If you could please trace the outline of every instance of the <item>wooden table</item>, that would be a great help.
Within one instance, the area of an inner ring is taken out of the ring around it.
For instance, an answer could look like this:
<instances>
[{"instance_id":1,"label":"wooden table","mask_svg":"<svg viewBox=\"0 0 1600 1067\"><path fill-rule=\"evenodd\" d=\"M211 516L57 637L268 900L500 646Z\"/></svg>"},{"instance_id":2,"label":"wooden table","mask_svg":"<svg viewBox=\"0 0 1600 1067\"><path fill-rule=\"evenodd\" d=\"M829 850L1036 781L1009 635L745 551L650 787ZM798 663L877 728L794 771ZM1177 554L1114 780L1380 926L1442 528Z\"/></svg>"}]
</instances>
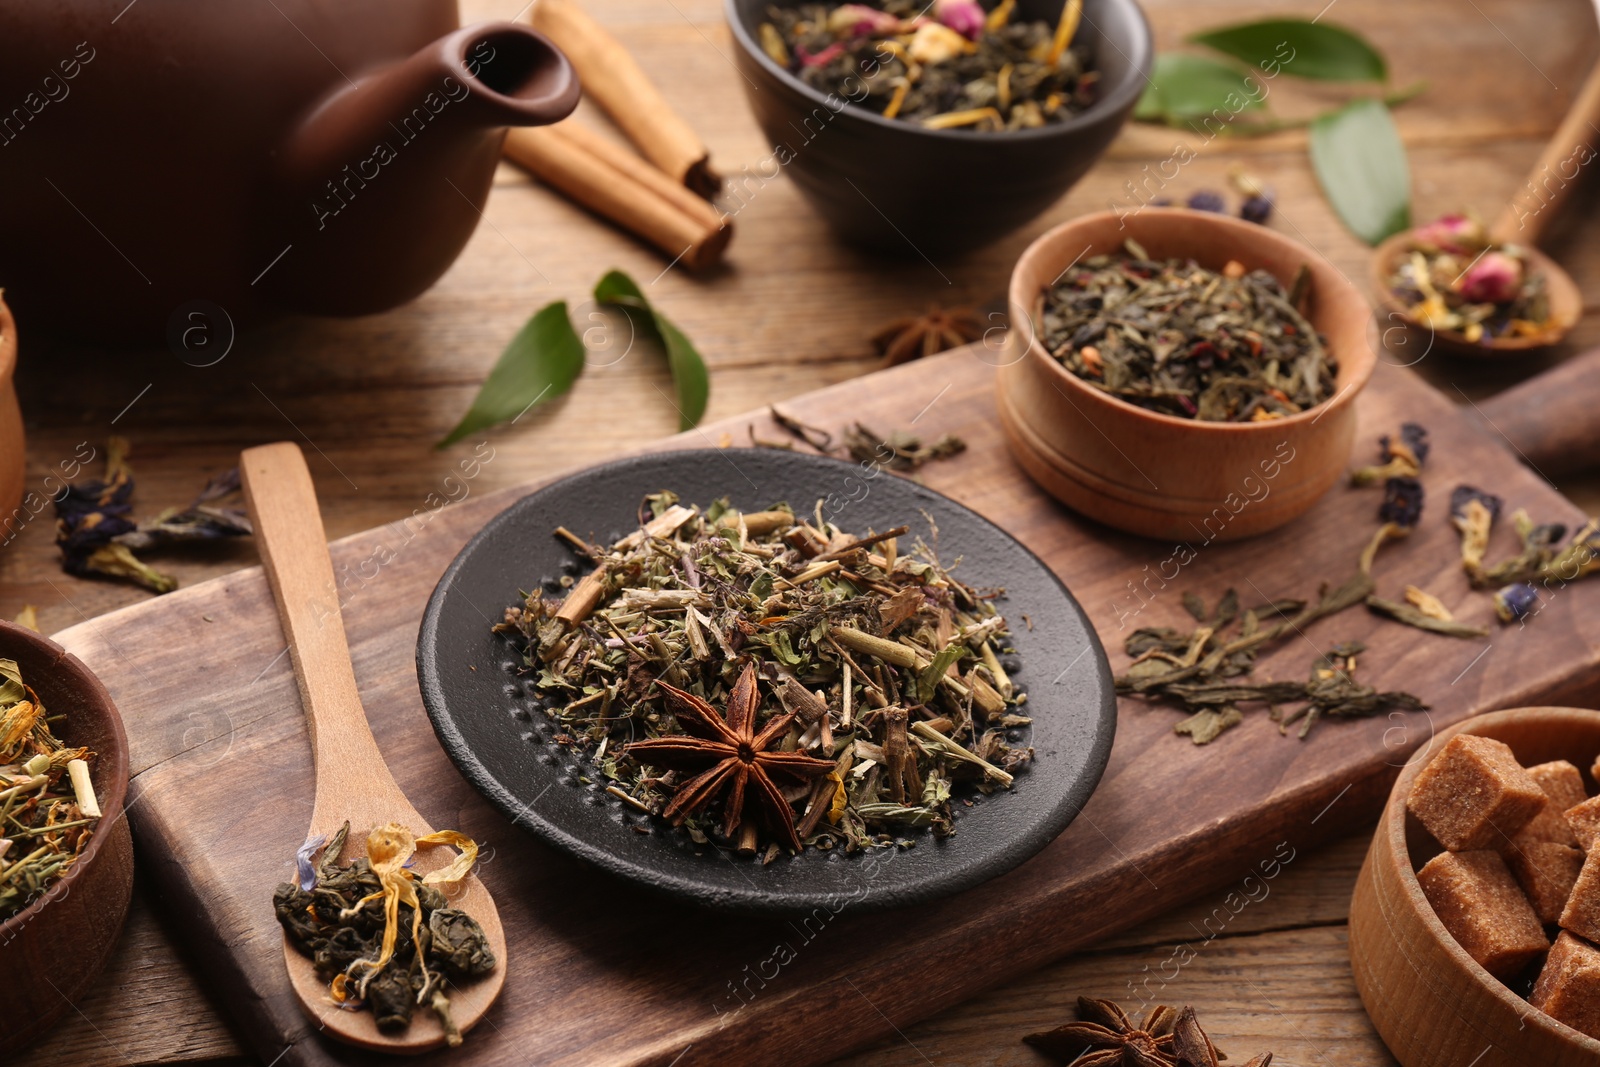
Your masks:
<instances>
[{"instance_id":1,"label":"wooden table","mask_svg":"<svg viewBox=\"0 0 1600 1067\"><path fill-rule=\"evenodd\" d=\"M416 302L388 314L346 322L292 320L243 337L219 365L195 369L168 353L53 350L29 337L25 321L19 386L29 425L29 481L36 485L84 441L100 450L113 432L132 439L141 514L186 503L208 476L234 465L239 448L279 438L300 440L310 456L330 536L338 537L427 508L465 447L435 453L431 446L458 419L504 344L536 306L561 297L580 304L596 277L614 265L629 271L700 346L714 373L710 418L725 417L872 370L871 330L930 302L983 304L998 297L1017 253L1048 225L1120 202L1185 140L1200 153L1163 192L1180 200L1199 188L1222 188L1234 162L1276 187L1280 206L1274 221L1364 285L1367 250L1343 230L1315 188L1301 131L1203 145L1164 128L1129 127L1103 162L1044 218L978 253L941 259L872 260L838 246L785 179L751 183L726 271L699 281L672 269L650 250L503 167L480 230L446 278ZM1389 1064L1351 986L1343 923L1366 832L1317 854L1298 857L1267 898L1235 915L1222 935L1206 943L1201 924L1223 901L1207 899L981 998L846 1062L857 1064L1041 1063L1019 1036L1066 1020L1078 993L1137 1000L1130 987L1160 989L1159 999L1192 1004L1237 1061L1270 1047L1284 1064ZM1326 17L1360 29L1388 53L1396 86L1426 78L1431 89L1397 114L1411 157L1419 219L1468 206L1490 219L1516 190L1598 52L1593 8L1579 0L1554 2L1334 0ZM23 1062L82 1065L246 1063L230 1031L181 963L182 917L158 917L158 903L141 891L113 966L55 1035L24 1053ZM642 352L609 366L592 366L570 396L491 436L495 454L470 489L480 493L613 455L677 428L665 366ZM733 176L768 154L743 102L717 0L589 0L707 139L719 164ZM0 558L0 616L34 604L49 633L149 595L130 587L72 579L58 570L48 518L40 518ZM1204 27L1273 14L1315 15L1323 3L1146 1L1162 48ZM1421 370L1450 395L1482 397L1572 352L1600 343L1600 327L1591 319L1553 356L1504 368L1424 359ZM1587 291L1600 291L1600 232L1592 183L1548 245ZM188 585L256 561L244 542L159 561ZM1307 116L1339 95L1334 89L1277 80L1270 102L1281 117ZM1561 487L1591 511L1600 508L1600 481L1582 477ZM464 18L507 17L517 4L467 0ZM1169 962L1182 943L1198 951L1182 969Z\"/></svg>"}]
</instances>

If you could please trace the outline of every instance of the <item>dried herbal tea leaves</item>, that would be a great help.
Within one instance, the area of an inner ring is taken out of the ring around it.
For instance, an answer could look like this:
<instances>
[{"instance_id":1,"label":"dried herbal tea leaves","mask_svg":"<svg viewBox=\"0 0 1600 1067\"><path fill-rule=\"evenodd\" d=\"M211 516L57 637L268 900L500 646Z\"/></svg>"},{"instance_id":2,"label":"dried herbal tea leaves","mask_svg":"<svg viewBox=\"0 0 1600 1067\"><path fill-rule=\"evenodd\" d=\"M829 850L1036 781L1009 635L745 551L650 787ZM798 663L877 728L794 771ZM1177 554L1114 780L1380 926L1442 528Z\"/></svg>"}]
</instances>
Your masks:
<instances>
[{"instance_id":1,"label":"dried herbal tea leaves","mask_svg":"<svg viewBox=\"0 0 1600 1067\"><path fill-rule=\"evenodd\" d=\"M438 831L416 838L408 828L394 823L372 829L366 840L367 855L344 865L337 862L351 828L347 821L332 837L308 840L296 854L299 882L279 884L273 896L274 911L289 940L313 962L319 976L329 981L332 1001L348 1009L370 1009L382 1031L405 1030L417 1006L427 1006L438 1015L450 1046L460 1045L462 1037L451 1016L446 986L492 972L498 962L480 926L469 914L450 907L444 889L466 877L477 857L477 844L455 831ZM447 845L460 850L455 862L420 877L408 865L417 848Z\"/></svg>"},{"instance_id":2,"label":"dried herbal tea leaves","mask_svg":"<svg viewBox=\"0 0 1600 1067\"><path fill-rule=\"evenodd\" d=\"M981 132L1035 128L1067 120L1096 101L1099 78L1087 48L1069 46L1082 14L1082 0L1069 0L1058 23L1014 20L1015 0L872 0L866 3L771 5L760 31L762 46L772 60L815 89L884 116L939 129L966 129Z\"/></svg>"},{"instance_id":3,"label":"dried herbal tea leaves","mask_svg":"<svg viewBox=\"0 0 1600 1067\"><path fill-rule=\"evenodd\" d=\"M1545 277L1532 269L1526 249L1517 245L1493 243L1481 223L1465 215L1448 215L1411 231L1406 252L1395 261L1388 283L1391 294L1419 324L1460 333L1467 341L1487 343L1501 337L1540 337L1550 329L1550 309Z\"/></svg>"},{"instance_id":4,"label":"dried herbal tea leaves","mask_svg":"<svg viewBox=\"0 0 1600 1067\"><path fill-rule=\"evenodd\" d=\"M521 647L551 717L564 730L556 741L582 753L618 800L687 829L692 840L774 857L782 850L908 846L913 828L948 835L963 797L1006 789L1033 755L1023 742L1025 693L1010 678L1017 669L1007 623L993 605L1000 592L976 589L953 576L928 542L902 545L907 527L853 533L780 504L755 512L739 512L725 498L698 508L664 491L644 500L637 529L602 548L561 528L556 534L595 564L592 571L544 581L495 628Z\"/></svg>"},{"instance_id":5,"label":"dried herbal tea leaves","mask_svg":"<svg viewBox=\"0 0 1600 1067\"><path fill-rule=\"evenodd\" d=\"M1206 421L1246 422L1276 419L1307 410L1334 396L1337 367L1324 342L1298 308L1299 301L1270 274L1232 261L1219 273L1185 260L1152 261L1138 245L1129 241L1126 253L1091 257L1074 266L1044 291L1039 315L1040 339L1047 352L1083 381L1125 401L1163 414Z\"/></svg>"},{"instance_id":6,"label":"dried herbal tea leaves","mask_svg":"<svg viewBox=\"0 0 1600 1067\"><path fill-rule=\"evenodd\" d=\"M35 691L24 682L17 662L0 658L0 923L24 909L72 869L92 838L101 813L88 768L97 755L87 748L65 746L52 732L51 718Z\"/></svg>"}]
</instances>

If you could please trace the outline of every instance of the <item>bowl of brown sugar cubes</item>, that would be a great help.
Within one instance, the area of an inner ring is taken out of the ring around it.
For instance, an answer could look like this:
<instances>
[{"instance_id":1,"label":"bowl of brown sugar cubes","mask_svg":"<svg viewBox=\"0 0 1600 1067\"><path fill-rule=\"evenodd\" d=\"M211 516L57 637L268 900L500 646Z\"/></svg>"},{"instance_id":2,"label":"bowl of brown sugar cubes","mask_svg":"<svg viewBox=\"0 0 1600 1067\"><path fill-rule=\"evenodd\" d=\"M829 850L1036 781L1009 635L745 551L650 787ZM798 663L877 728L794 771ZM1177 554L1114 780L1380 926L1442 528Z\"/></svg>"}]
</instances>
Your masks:
<instances>
[{"instance_id":1,"label":"bowl of brown sugar cubes","mask_svg":"<svg viewBox=\"0 0 1600 1067\"><path fill-rule=\"evenodd\" d=\"M1543 707L1508 710L1476 717L1438 736L1409 762L1396 783L1359 878L1351 907L1349 949L1356 985L1377 1030L1404 1067L1562 1067L1600 1064L1600 855L1600 711Z\"/></svg>"}]
</instances>

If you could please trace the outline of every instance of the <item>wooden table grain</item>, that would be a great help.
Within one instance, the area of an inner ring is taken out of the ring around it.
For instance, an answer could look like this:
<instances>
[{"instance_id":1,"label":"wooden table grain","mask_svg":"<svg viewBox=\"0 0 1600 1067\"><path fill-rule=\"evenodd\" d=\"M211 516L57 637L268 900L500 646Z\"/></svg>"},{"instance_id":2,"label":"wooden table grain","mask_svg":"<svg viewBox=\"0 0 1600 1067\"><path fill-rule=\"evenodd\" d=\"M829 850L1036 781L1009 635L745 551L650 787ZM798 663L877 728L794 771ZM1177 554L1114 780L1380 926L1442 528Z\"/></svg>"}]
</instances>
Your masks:
<instances>
[{"instance_id":1,"label":"wooden table grain","mask_svg":"<svg viewBox=\"0 0 1600 1067\"><path fill-rule=\"evenodd\" d=\"M1301 131L1207 143L1162 128L1129 127L1098 167L1043 218L983 250L960 257L871 259L837 245L784 177L764 181L754 169L768 152L746 109L717 0L588 0L702 134L739 192L729 266L706 280L672 269L654 252L503 166L477 235L439 285L407 307L358 321L288 320L239 338L221 363L196 368L169 352L87 351L35 342L23 322L19 388L29 429L29 483L37 487L60 461L117 433L133 441L140 514L186 503L207 477L235 464L240 448L284 437L302 442L310 457L330 536L337 537L436 506L453 491L443 482L467 445L437 453L430 447L458 418L505 343L534 308L559 297L580 306L595 278L613 266L628 270L701 347L714 374L710 418L725 417L870 371L876 363L866 338L878 324L934 302L984 304L998 297L1017 253L1047 226L1085 212L1224 186L1237 165L1276 187L1280 206L1273 222L1364 285L1367 250L1343 230L1316 189ZM1285 1065L1390 1064L1355 997L1346 957L1344 917L1366 834L1294 861L1266 898L1242 910L1213 938L1220 900L1204 900L964 1005L848 1062L853 1065L1043 1063L1019 1037L1066 1020L1078 993L1139 1001L1142 989L1194 1007L1237 1061L1271 1048ZM1145 0L1161 48L1205 27L1253 17L1318 14L1361 30L1389 54L1395 86L1426 79L1429 90L1396 115L1410 152L1418 218L1470 206L1488 219L1525 186L1525 173L1598 54L1593 8L1581 0L1474 0L1244 2ZM247 1064L230 1030L182 965L182 916L159 915L159 903L141 891L113 966L54 1036L19 1055L18 1062L106 1067L142 1064ZM642 352L591 367L569 396L492 435L496 455L469 489L476 494L610 456L677 428L666 367ZM59 571L46 513L0 555L0 616L34 604L49 633L149 595L128 587L73 579ZM1592 316L1557 353L1509 365L1469 365L1426 356L1419 368L1448 394L1469 403L1600 340ZM1600 291L1600 233L1592 183L1546 245L1588 292ZM159 561L188 585L256 561L243 542ZM1280 117L1305 117L1340 95L1335 89L1277 79L1269 99ZM1590 511L1600 509L1600 481L1584 476L1560 487ZM508 17L519 4L466 0L464 18ZM1158 168L1180 143L1198 154L1168 182Z\"/></svg>"}]
</instances>

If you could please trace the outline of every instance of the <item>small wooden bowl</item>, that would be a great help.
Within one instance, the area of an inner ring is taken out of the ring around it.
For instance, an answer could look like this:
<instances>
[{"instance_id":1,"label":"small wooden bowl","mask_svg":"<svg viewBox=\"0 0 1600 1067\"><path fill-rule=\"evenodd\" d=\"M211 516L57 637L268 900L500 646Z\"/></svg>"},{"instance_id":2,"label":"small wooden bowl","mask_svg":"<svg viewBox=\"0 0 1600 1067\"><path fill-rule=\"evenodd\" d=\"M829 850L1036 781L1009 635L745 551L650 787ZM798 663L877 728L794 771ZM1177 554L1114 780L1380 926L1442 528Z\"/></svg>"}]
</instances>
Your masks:
<instances>
[{"instance_id":1,"label":"small wooden bowl","mask_svg":"<svg viewBox=\"0 0 1600 1067\"><path fill-rule=\"evenodd\" d=\"M18 354L17 334L14 319L4 300L0 298L0 544L15 531L25 484L25 446L24 427L13 380Z\"/></svg>"},{"instance_id":2,"label":"small wooden bowl","mask_svg":"<svg viewBox=\"0 0 1600 1067\"><path fill-rule=\"evenodd\" d=\"M103 817L78 863L40 898L0 925L0 975L5 976L4 1006L0 1008L0 1050L12 1053L70 1013L83 992L102 969L119 936L132 895L133 847L124 807L129 775L129 750L120 717L106 689L82 662L51 640L25 628L0 621L0 657L16 660L26 683L35 689L50 714L67 716L56 734L67 744L88 746L98 754L90 770Z\"/></svg>"},{"instance_id":3,"label":"small wooden bowl","mask_svg":"<svg viewBox=\"0 0 1600 1067\"><path fill-rule=\"evenodd\" d=\"M1376 359L1370 342L1371 308L1359 292L1324 257L1269 229L1217 214L1180 209L1147 208L1123 219L1115 211L1082 217L1047 232L1026 250L1012 273L1009 294L1011 321L998 382L999 413L1011 450L1023 469L1053 497L1089 517L1130 533L1191 543L1235 540L1276 528L1306 511L1344 475L1356 429L1355 397L1370 378ZM1153 412L1113 397L1078 378L1048 354L1038 339L1037 309L1042 291L1077 259L1118 251L1132 237L1155 259L1190 258L1214 270L1233 260L1270 272L1288 286L1302 263L1311 271L1308 320L1326 339L1338 366L1336 395L1314 409L1281 419L1257 423L1202 422Z\"/></svg>"},{"instance_id":4,"label":"small wooden bowl","mask_svg":"<svg viewBox=\"0 0 1600 1067\"><path fill-rule=\"evenodd\" d=\"M1575 325L1584 310L1582 294L1569 274L1540 250L1524 245L1530 269L1545 277L1550 306L1550 319L1545 330L1536 336L1495 338L1490 344L1470 341L1458 331L1437 329L1418 323L1392 294L1388 282L1393 273L1396 260L1410 251L1411 233L1407 231L1392 236L1377 246L1370 260L1371 282L1383 320L1383 329L1400 328L1406 333L1406 350L1414 361L1434 351L1475 358L1491 359L1545 348L1560 342Z\"/></svg>"},{"instance_id":5,"label":"small wooden bowl","mask_svg":"<svg viewBox=\"0 0 1600 1067\"><path fill-rule=\"evenodd\" d=\"M1593 1067L1600 1062L1600 1043L1542 1014L1471 959L1447 932L1423 894L1414 871L1442 849L1406 809L1406 799L1421 768L1458 732L1492 737L1509 745L1524 766L1564 758L1586 769L1600 746L1600 711L1539 706L1477 716L1437 736L1427 748L1408 763L1393 790L1358 879L1351 906L1349 940L1354 981L1373 1024L1403 1067Z\"/></svg>"}]
</instances>

